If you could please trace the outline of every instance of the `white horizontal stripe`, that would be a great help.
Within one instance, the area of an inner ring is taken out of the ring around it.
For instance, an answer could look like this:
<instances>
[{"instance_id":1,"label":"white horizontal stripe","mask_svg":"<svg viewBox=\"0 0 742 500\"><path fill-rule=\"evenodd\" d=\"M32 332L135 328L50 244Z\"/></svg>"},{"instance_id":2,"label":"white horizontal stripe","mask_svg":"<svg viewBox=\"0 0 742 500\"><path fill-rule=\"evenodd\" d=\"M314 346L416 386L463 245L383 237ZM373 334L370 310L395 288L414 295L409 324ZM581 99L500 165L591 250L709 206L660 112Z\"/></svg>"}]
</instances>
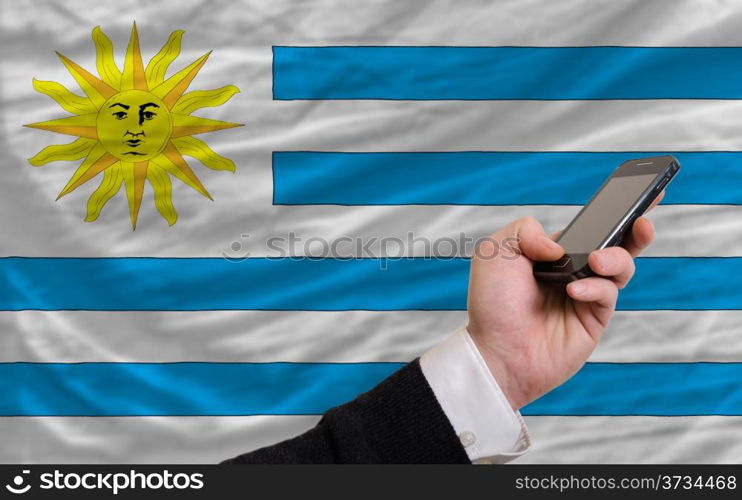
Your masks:
<instances>
[{"instance_id":1,"label":"white horizontal stripe","mask_svg":"<svg viewBox=\"0 0 742 500\"><path fill-rule=\"evenodd\" d=\"M276 443L302 433L316 424L319 416L251 416L243 417L1 417L0 422L4 445L0 448L0 463L80 463L101 464L126 463L216 463L239 454Z\"/></svg>"},{"instance_id":2,"label":"white horizontal stripe","mask_svg":"<svg viewBox=\"0 0 742 500\"><path fill-rule=\"evenodd\" d=\"M172 5L128 0L91 4L83 0L67 0L63 9L53 0L40 0L31 5L4 1L0 23L4 30L13 29L23 33L33 33L43 24L45 36L78 38L80 26L93 26L104 21L122 33L130 27L130 19L137 19L138 25L163 31L174 26L183 27L219 42L247 39L276 44L377 44L548 45L666 45L671 46L742 45L742 35L739 31L740 10L734 2L663 1L649 2L638 0L571 0L559 2L546 2L541 0L477 1L464 3L445 1L367 2L348 8L346 3L339 0L275 0L271 2L217 0L206 2L199 0L182 0L175 10ZM217 31L204 26L220 26ZM146 37L145 29L140 28L141 36Z\"/></svg>"},{"instance_id":3,"label":"white horizontal stripe","mask_svg":"<svg viewBox=\"0 0 742 500\"><path fill-rule=\"evenodd\" d=\"M0 449L0 463L212 463L298 435L317 423L319 416L252 416L241 417L4 417L0 422L3 432L3 445ZM633 417L525 417L534 444L532 450L512 463L739 463L742 458L742 417L703 416L697 417Z\"/></svg>"},{"instance_id":4,"label":"white horizontal stripe","mask_svg":"<svg viewBox=\"0 0 742 500\"><path fill-rule=\"evenodd\" d=\"M123 228L127 214L124 200L115 201L109 212L112 218L121 217L118 221L111 220L97 225L90 224L69 226L52 224L56 211L48 213L51 218L40 230L30 230L27 219L1 214L3 233L15 235L0 242L0 256L18 255L33 257L118 257L141 256L168 257L242 257L248 252L251 257L297 255L326 256L325 244L309 238L319 238L328 245L345 237L354 238L352 244L339 241L337 257L369 257L409 255L426 256L425 243L406 244L409 238L429 240L429 247L438 241L438 255L450 255L452 246L441 238L452 238L457 242L464 236L464 245L457 245L454 255L470 255L474 241L490 234L518 217L532 215L541 221L548 233L563 228L578 211L580 207L548 206L518 206L496 207L444 206L360 207L323 206L289 207L257 205L249 212L226 211L222 220L204 221L204 225L178 224L167 231L160 227L159 220L152 225L140 225L135 232ZM742 256L742 207L701 205L660 206L648 215L657 229L657 239L644 253L648 256ZM193 212L184 216L212 218L215 214L200 214L186 206L180 213ZM381 252L381 238L388 242L386 255ZM294 245L286 245L290 233L294 234ZM393 239L400 239L404 244L403 251ZM370 242L367 252L356 250ZM269 240L276 242L271 249Z\"/></svg>"},{"instance_id":5,"label":"white horizontal stripe","mask_svg":"<svg viewBox=\"0 0 742 500\"><path fill-rule=\"evenodd\" d=\"M537 463L724 463L740 463L742 459L742 417L706 416L682 417L659 417L630 416L626 417L525 417L533 443L532 451L512 463L516 464Z\"/></svg>"},{"instance_id":6,"label":"white horizontal stripe","mask_svg":"<svg viewBox=\"0 0 742 500\"><path fill-rule=\"evenodd\" d=\"M729 100L605 101L484 101L470 102L432 101L332 101L277 101L251 104L252 113L261 111L278 115L264 121L260 131L248 129L239 131L246 142L243 146L253 148L268 141L277 150L403 151L540 151L734 151L742 149L742 139L731 130L741 122L742 101Z\"/></svg>"},{"instance_id":7,"label":"white horizontal stripe","mask_svg":"<svg viewBox=\"0 0 742 500\"><path fill-rule=\"evenodd\" d=\"M418 356L467 321L464 311L336 312L230 311L206 312L95 312L65 311L54 312L24 311L20 312L0 312L0 362L26 361L31 362L164 362L187 361L242 362L362 362L379 361L406 362ZM742 311L618 311L590 361L626 362L690 362L703 361L742 362L742 346L738 340L742 332Z\"/></svg>"},{"instance_id":8,"label":"white horizontal stripe","mask_svg":"<svg viewBox=\"0 0 742 500\"><path fill-rule=\"evenodd\" d=\"M612 362L742 362L742 345L739 341L742 330L742 311L617 311L613 317L596 350L589 361Z\"/></svg>"}]
</instances>

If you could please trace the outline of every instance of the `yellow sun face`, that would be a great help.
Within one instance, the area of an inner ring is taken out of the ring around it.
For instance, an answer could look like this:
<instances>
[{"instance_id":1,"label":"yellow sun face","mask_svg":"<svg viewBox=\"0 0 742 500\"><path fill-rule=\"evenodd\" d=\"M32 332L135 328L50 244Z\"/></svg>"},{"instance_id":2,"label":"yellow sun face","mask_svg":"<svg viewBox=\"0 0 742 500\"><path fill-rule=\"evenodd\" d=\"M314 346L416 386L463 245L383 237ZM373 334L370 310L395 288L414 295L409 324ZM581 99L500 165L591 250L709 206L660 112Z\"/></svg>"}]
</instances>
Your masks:
<instances>
[{"instance_id":1,"label":"yellow sun face","mask_svg":"<svg viewBox=\"0 0 742 500\"><path fill-rule=\"evenodd\" d=\"M113 47L107 36L97 26L93 31L93 41L96 47L98 78L63 55L58 55L86 96L74 94L56 82L34 80L34 88L52 98L64 109L74 116L25 126L79 137L72 143L47 147L29 160L32 165L40 166L50 162L82 160L80 166L60 193L58 199L101 174L102 178L99 186L89 198L85 220L90 222L97 219L103 207L123 186L128 200L131 224L135 229L146 180L152 185L157 210L172 225L177 221L177 214L172 202L171 175L208 198L213 199L183 156L193 157L209 169L235 171L235 165L232 161L217 154L205 142L190 136L240 126L240 124L198 117L190 114L203 107L222 105L240 90L232 84L215 90L185 92L208 58L208 53L170 77L165 78L168 67L180 53L182 31L173 31L168 41L145 68L141 56L137 31L134 24L125 58L123 70L119 70L113 57Z\"/></svg>"},{"instance_id":2,"label":"yellow sun face","mask_svg":"<svg viewBox=\"0 0 742 500\"><path fill-rule=\"evenodd\" d=\"M150 160L162 153L172 133L172 120L170 112L162 101L149 91L131 90L116 94L106 101L98 112L96 126L98 133L98 139L107 152L123 161L139 161Z\"/></svg>"}]
</instances>

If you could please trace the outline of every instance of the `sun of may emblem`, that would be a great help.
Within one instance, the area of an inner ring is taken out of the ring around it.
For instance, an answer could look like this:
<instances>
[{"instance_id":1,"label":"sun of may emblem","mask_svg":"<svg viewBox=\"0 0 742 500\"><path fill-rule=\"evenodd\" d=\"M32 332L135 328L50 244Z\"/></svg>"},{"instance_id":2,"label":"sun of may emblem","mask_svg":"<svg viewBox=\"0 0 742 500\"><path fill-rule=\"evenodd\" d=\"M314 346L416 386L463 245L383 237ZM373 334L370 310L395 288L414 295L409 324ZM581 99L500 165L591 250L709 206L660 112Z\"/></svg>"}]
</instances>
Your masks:
<instances>
[{"instance_id":1,"label":"sun of may emblem","mask_svg":"<svg viewBox=\"0 0 742 500\"><path fill-rule=\"evenodd\" d=\"M191 136L236 127L240 124L198 117L191 114L199 108L221 106L240 90L232 85L212 90L186 91L207 60L210 52L166 79L166 70L179 54L183 31L174 31L159 52L144 66L140 50L137 28L134 24L121 71L114 60L112 43L98 26L91 33L96 50L97 77L63 55L57 54L86 96L76 95L57 82L33 80L34 89L52 98L65 110L75 116L25 125L30 127L78 137L73 143L48 146L29 160L32 165L40 166L50 162L83 160L59 195L57 200L102 173L102 180L88 200L85 220L89 222L97 219L104 205L124 186L132 225L135 230L146 181L152 185L156 208L171 226L177 221L177 214L172 202L171 175L208 198L213 199L183 156L194 158L210 169L234 171L236 167L232 161L217 154L204 142Z\"/></svg>"}]
</instances>

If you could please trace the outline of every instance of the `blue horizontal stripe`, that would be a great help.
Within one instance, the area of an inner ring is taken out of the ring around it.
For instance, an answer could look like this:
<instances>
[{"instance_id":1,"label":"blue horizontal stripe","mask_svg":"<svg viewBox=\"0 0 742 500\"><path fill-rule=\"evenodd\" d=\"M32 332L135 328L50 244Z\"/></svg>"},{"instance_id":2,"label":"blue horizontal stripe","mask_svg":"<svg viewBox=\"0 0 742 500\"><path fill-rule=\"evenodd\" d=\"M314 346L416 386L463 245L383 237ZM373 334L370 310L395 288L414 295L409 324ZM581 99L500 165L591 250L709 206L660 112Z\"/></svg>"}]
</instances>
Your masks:
<instances>
[{"instance_id":1,"label":"blue horizontal stripe","mask_svg":"<svg viewBox=\"0 0 742 500\"><path fill-rule=\"evenodd\" d=\"M83 363L75 364L53 363L0 363L0 378L5 388L0 396L0 415L119 416L167 415L194 415L319 414L331 407L349 400L367 390L399 368L399 364L389 363L327 364L317 363L192 363Z\"/></svg>"},{"instance_id":2,"label":"blue horizontal stripe","mask_svg":"<svg viewBox=\"0 0 742 500\"><path fill-rule=\"evenodd\" d=\"M0 416L51 416L240 415L281 415L320 414L331 407L345 402L367 390L403 365L399 363L324 364L320 363L171 363L167 364L105 363L62 364L56 363L2 363L0 367L0 377L4 386L0 399ZM524 415L742 415L742 363L687 363L623 364L589 363L569 382L522 409Z\"/></svg>"},{"instance_id":3,"label":"blue horizontal stripe","mask_svg":"<svg viewBox=\"0 0 742 500\"><path fill-rule=\"evenodd\" d=\"M742 415L742 363L642 363L634 364L588 363L569 381L526 407L522 414L531 415L643 415L668 416L695 415Z\"/></svg>"},{"instance_id":4,"label":"blue horizontal stripe","mask_svg":"<svg viewBox=\"0 0 742 500\"><path fill-rule=\"evenodd\" d=\"M742 152L404 152L382 153L312 152L298 151L294 152L273 152L274 204L404 205L410 204L510 205L583 204L619 164L629 159L670 154L676 155L683 168L668 190L663 204L742 204Z\"/></svg>"},{"instance_id":5,"label":"blue horizontal stripe","mask_svg":"<svg viewBox=\"0 0 742 500\"><path fill-rule=\"evenodd\" d=\"M408 258L383 262L378 259L281 259L255 258L236 263L219 258L31 258L10 257L0 259L0 310L171 310L175 311L264 309L281 310L465 310L469 260L464 258L444 259ZM738 285L742 272L742 258L678 258L637 258L637 273L629 286L620 293L618 308L631 310L672 309L742 309L742 288Z\"/></svg>"},{"instance_id":6,"label":"blue horizontal stripe","mask_svg":"<svg viewBox=\"0 0 742 500\"><path fill-rule=\"evenodd\" d=\"M549 47L351 46L309 47L273 46L273 97L279 100L314 99L466 100L552 100L627 99L742 99L742 47Z\"/></svg>"}]
</instances>

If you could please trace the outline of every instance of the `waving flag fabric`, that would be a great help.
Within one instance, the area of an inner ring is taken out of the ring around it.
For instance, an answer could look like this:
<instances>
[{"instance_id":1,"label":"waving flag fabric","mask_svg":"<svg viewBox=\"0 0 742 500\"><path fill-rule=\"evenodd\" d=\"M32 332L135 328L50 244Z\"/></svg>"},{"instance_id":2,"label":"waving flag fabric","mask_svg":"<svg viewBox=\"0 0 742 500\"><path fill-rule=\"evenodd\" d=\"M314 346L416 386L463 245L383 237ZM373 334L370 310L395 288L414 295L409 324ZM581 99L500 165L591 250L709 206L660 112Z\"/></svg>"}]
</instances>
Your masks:
<instances>
[{"instance_id":1,"label":"waving flag fabric","mask_svg":"<svg viewBox=\"0 0 742 500\"><path fill-rule=\"evenodd\" d=\"M212 462L298 434L315 424L323 410L353 399L464 323L469 248L457 241L485 236L520 215L535 215L550 232L563 227L616 165L627 158L671 153L684 167L653 215L658 240L638 262L634 281L621 295L616 315L591 361L571 381L523 409L535 448L516 462L739 462L742 457L742 139L742 7L729 3L610 1L393 2L188 0L181 2L34 0L0 4L0 143L2 147L0 291L0 462ZM404 258L365 253L363 245L385 239L402 245ZM317 259L333 243L345 253Z\"/></svg>"}]
</instances>

